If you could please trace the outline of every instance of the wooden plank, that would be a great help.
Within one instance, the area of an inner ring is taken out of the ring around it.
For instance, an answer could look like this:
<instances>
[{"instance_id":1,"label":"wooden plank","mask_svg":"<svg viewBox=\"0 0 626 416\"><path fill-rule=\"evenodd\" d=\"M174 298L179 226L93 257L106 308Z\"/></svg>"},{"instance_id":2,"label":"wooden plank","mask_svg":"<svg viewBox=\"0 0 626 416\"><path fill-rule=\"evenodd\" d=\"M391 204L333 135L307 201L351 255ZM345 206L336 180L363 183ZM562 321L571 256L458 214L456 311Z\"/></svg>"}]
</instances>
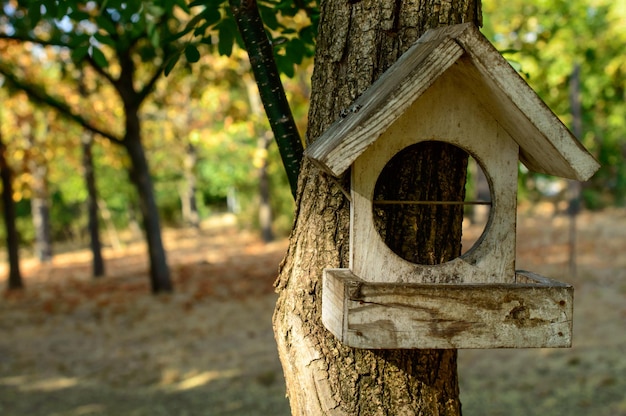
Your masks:
<instances>
[{"instance_id":1,"label":"wooden plank","mask_svg":"<svg viewBox=\"0 0 626 416\"><path fill-rule=\"evenodd\" d=\"M582 181L589 179L598 169L600 165L588 152L563 123L475 26L471 26L456 38L468 54L472 65L463 65L469 71L477 70L481 76L472 76L466 84L486 106L491 111L499 113L499 121L505 124L507 129L519 144L521 149L521 160L530 170ZM488 97L490 102L484 103Z\"/></svg>"},{"instance_id":2,"label":"wooden plank","mask_svg":"<svg viewBox=\"0 0 626 416\"><path fill-rule=\"evenodd\" d=\"M474 96L487 110L493 114L520 146L521 160L530 170L585 181L597 171L599 164L569 131L565 126L472 23L468 23L431 30L420 39L340 116L333 125L305 151L305 155L333 176L339 176L404 113L407 108L418 99L446 72L456 72L463 75L464 85L459 91Z\"/></svg>"},{"instance_id":3,"label":"wooden plank","mask_svg":"<svg viewBox=\"0 0 626 416\"><path fill-rule=\"evenodd\" d=\"M333 333L341 333L346 325L348 313L346 308L349 295L346 291L353 285L352 275L348 269L325 269L324 272L322 293L324 293L324 300L322 304L322 321L325 327ZM328 273L332 274L335 278L325 278Z\"/></svg>"},{"instance_id":4,"label":"wooden plank","mask_svg":"<svg viewBox=\"0 0 626 416\"><path fill-rule=\"evenodd\" d=\"M337 177L347 170L354 160L373 142L442 74L465 52L454 40L446 36L431 37L425 41L419 41L392 66L362 95L343 114L339 115L339 119L305 150L305 155L330 174ZM457 33L460 28L454 27L451 33Z\"/></svg>"},{"instance_id":5,"label":"wooden plank","mask_svg":"<svg viewBox=\"0 0 626 416\"><path fill-rule=\"evenodd\" d=\"M573 305L573 287L544 278L534 279L531 273L522 276L532 283L502 284L407 284L371 283L363 281L346 269L331 269L324 272L323 323L335 323L327 328L344 343L352 347L372 349L421 348L516 348L539 347L571 347ZM342 295L345 300L337 302Z\"/></svg>"}]
</instances>

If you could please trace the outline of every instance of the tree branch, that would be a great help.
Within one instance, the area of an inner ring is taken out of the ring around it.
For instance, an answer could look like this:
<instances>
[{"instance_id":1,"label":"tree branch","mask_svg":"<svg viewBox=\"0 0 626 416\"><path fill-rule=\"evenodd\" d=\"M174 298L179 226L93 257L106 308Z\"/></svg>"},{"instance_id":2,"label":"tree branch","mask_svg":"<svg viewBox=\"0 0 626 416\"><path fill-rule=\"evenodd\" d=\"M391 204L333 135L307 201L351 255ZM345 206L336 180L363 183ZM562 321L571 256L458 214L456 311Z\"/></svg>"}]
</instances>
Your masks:
<instances>
[{"instance_id":1,"label":"tree branch","mask_svg":"<svg viewBox=\"0 0 626 416\"><path fill-rule=\"evenodd\" d=\"M18 35L8 35L0 32L0 39L5 40L10 40L23 43L27 42L44 46L49 46L62 47L66 48L71 49L68 45L62 42L55 41L51 40L46 40L38 38L26 36Z\"/></svg>"},{"instance_id":2,"label":"tree branch","mask_svg":"<svg viewBox=\"0 0 626 416\"><path fill-rule=\"evenodd\" d=\"M250 62L263 104L278 146L289 181L294 198L296 197L297 183L304 150L303 145L288 102L285 93L274 57L272 47L269 41L255 0L229 0L230 6L249 55Z\"/></svg>"},{"instance_id":3,"label":"tree branch","mask_svg":"<svg viewBox=\"0 0 626 416\"><path fill-rule=\"evenodd\" d=\"M0 39L6 40L10 40L18 42L27 43L25 42L37 44L41 46L45 46L62 47L71 50L72 48L65 43L61 42L57 42L50 40L44 40L39 38L35 38L26 36L16 35L8 35L0 33ZM85 58L85 60L92 68L106 79L113 85L115 85L116 80L107 72L102 68L98 65L95 62L91 56L87 55Z\"/></svg>"},{"instance_id":4,"label":"tree branch","mask_svg":"<svg viewBox=\"0 0 626 416\"><path fill-rule=\"evenodd\" d=\"M123 140L112 133L99 128L88 121L79 114L75 112L64 102L46 93L44 89L30 84L21 80L13 74L10 70L3 66L0 66L0 73L4 76L6 80L16 88L25 92L32 100L53 108L77 123L86 129L102 136L117 144L123 145Z\"/></svg>"},{"instance_id":5,"label":"tree branch","mask_svg":"<svg viewBox=\"0 0 626 416\"><path fill-rule=\"evenodd\" d=\"M159 65L151 77L138 93L138 99L139 103L143 102L145 98L149 95L154 86L163 73L165 68L165 64L168 60L164 58L163 60L163 64Z\"/></svg>"},{"instance_id":6,"label":"tree branch","mask_svg":"<svg viewBox=\"0 0 626 416\"><path fill-rule=\"evenodd\" d=\"M117 80L112 77L109 73L102 68L95 62L91 56L87 55L85 59L89 66L102 76L108 81L115 87L116 85Z\"/></svg>"}]
</instances>

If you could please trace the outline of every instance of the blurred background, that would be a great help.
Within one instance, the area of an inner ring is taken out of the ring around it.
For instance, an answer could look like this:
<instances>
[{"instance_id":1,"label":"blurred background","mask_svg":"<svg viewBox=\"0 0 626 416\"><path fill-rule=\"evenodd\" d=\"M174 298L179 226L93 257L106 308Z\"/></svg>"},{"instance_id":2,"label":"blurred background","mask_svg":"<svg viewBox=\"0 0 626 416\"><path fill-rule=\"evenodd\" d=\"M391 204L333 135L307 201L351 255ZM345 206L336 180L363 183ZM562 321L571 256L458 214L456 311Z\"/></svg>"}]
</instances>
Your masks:
<instances>
[{"instance_id":1,"label":"blurred background","mask_svg":"<svg viewBox=\"0 0 626 416\"><path fill-rule=\"evenodd\" d=\"M3 0L0 12L0 133L4 194L0 224L0 335L0 415L166 414L227 415L290 414L270 325L275 297L272 284L287 243L295 206L288 181L234 19L223 0L200 6L182 1L140 2L132 6L120 1L59 3ZM460 351L460 374L465 415L626 415L626 262L622 254L626 246L626 54L626 0L483 0L484 33L603 166L590 181L579 185L519 168L518 266L576 286L575 346L569 350ZM259 3L296 124L305 135L316 20L316 2L267 0ZM174 291L153 297L143 220L145 197L137 188L138 162L128 145L135 115L147 164ZM19 277L11 269L7 240L19 248ZM479 175L469 173L468 192L480 192ZM93 260L97 254L104 260L99 270ZM471 239L474 223L469 223L465 234Z\"/></svg>"}]
</instances>

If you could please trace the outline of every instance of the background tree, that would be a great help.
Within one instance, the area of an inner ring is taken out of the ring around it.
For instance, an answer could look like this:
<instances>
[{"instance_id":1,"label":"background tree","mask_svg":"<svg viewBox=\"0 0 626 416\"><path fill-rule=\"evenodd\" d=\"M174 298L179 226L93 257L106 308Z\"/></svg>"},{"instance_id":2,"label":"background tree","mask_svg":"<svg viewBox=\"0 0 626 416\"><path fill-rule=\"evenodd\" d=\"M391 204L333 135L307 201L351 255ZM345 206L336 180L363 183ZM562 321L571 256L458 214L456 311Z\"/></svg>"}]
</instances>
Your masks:
<instances>
[{"instance_id":1,"label":"background tree","mask_svg":"<svg viewBox=\"0 0 626 416\"><path fill-rule=\"evenodd\" d=\"M35 233L35 253L40 262L45 263L51 262L53 254L52 247L52 239L50 218L51 204L51 196L48 183L49 159L45 144L49 131L49 115L35 108L28 116L19 120L19 124L25 139L25 153L26 169L30 177L31 201L31 212Z\"/></svg>"},{"instance_id":2,"label":"background tree","mask_svg":"<svg viewBox=\"0 0 626 416\"><path fill-rule=\"evenodd\" d=\"M626 151L626 89L624 85L624 75L626 71L626 57L622 51L626 40L626 8L623 1L594 0L511 1L504 4L498 4L492 0L484 0L485 33L514 65L518 68L531 86L564 122L574 131L580 131L579 138L583 143L599 160L601 168L592 179L583 185L583 200L589 208L599 208L616 203L622 206L626 201L626 165L622 162ZM570 99L571 88L578 80L579 101ZM553 179L533 175L534 182L528 180L530 187L535 182ZM580 123L574 123L579 106ZM531 197L537 197L535 189L530 189ZM527 172L522 171L522 177L527 177Z\"/></svg>"},{"instance_id":3,"label":"background tree","mask_svg":"<svg viewBox=\"0 0 626 416\"><path fill-rule=\"evenodd\" d=\"M95 169L93 157L93 151L94 135L90 132L84 132L82 136L82 149L83 161L82 165L85 182L85 186L87 190L88 231L90 239L90 243L92 254L92 260L93 276L97 278L105 275L105 267L102 252L102 247L99 228L98 201L98 195L95 176Z\"/></svg>"},{"instance_id":4,"label":"background tree","mask_svg":"<svg viewBox=\"0 0 626 416\"><path fill-rule=\"evenodd\" d=\"M2 128L3 123L2 112L0 112L0 176L2 187L2 198L3 218L6 230L6 240L8 255L9 267L8 290L22 289L23 285L20 269L19 260L19 236L16 224L16 213L15 202L13 198L13 172L7 159L7 148L4 143Z\"/></svg>"},{"instance_id":5,"label":"background tree","mask_svg":"<svg viewBox=\"0 0 626 416\"><path fill-rule=\"evenodd\" d=\"M349 205L339 187L304 160L300 177L295 223L287 256L282 265L277 285L279 297L274 317L275 334L284 371L293 415L349 414L357 415L439 414L460 415L455 350L403 350L381 351L352 349L340 344L321 324L321 276L323 267L347 267ZM307 140L312 141L322 133L356 97L360 94L429 28L470 21L480 24L480 2L460 0L442 4L424 2L363 0L359 2L322 1L315 66L312 81L312 91ZM467 158L464 154L444 153L441 146L431 146L428 150L407 160L414 168L409 170L406 164L401 163L391 177L410 185L404 189L414 189L425 183L435 192L443 192L458 197L463 191ZM461 211L452 216L434 218L439 234L449 236L436 247L428 246L420 251L425 258L440 250L446 253L442 257L459 255ZM433 219L415 218L429 224ZM401 231L389 228L389 234ZM432 195L421 195L425 199Z\"/></svg>"},{"instance_id":6,"label":"background tree","mask_svg":"<svg viewBox=\"0 0 626 416\"><path fill-rule=\"evenodd\" d=\"M107 138L125 149L130 160L129 177L137 190L150 259L150 278L153 292L172 290L160 229L160 221L151 177L142 141L139 113L141 105L152 91L155 84L180 51L170 42L177 28L174 2L129 3L116 1L99 3L95 2L69 1L58 4L54 1L40 2L23 1L18 3L5 2L0 27L4 30L0 37L20 44L51 48L57 54L54 58L63 62L63 70L72 73L84 84L86 77L77 75L85 71L102 79L103 83L85 84L92 102L70 102L58 94L53 94L38 80L25 77L27 70L17 62L3 62L0 71L13 85L26 91L35 99L52 106L89 130ZM103 102L95 103L103 96L95 97L93 89L107 88L113 91L122 113L118 121L121 126L113 130L98 122L98 111L85 114L84 109L103 108ZM195 61L196 55L187 47L187 57ZM185 2L179 2L178 6L187 11Z\"/></svg>"}]
</instances>

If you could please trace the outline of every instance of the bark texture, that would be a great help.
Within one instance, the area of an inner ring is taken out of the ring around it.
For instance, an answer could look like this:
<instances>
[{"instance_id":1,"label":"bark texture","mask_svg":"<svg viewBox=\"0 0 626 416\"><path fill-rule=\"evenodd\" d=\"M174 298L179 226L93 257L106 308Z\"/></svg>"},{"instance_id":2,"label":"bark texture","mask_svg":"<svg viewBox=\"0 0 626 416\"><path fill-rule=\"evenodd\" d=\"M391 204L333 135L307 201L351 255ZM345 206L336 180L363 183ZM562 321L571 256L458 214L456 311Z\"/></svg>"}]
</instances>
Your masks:
<instances>
[{"instance_id":1,"label":"bark texture","mask_svg":"<svg viewBox=\"0 0 626 416\"><path fill-rule=\"evenodd\" d=\"M321 324L321 277L323 267L348 267L349 239L349 204L338 185L304 160L299 180L296 218L288 253L281 267L277 288L280 294L274 317L275 335L286 380L293 415L460 415L455 350L359 350L342 346ZM373 82L428 29L442 25L481 20L479 0L462 0L442 1L362 0L345 2L321 1L321 17L314 74L307 141L314 140ZM391 177L416 184L428 184L428 189L421 194L422 198L440 197L461 198L467 155L442 154L442 147L434 147L408 160L413 166L409 173L405 164L400 163ZM449 239L438 242L437 255L433 246L420 249L419 257L423 263L433 256L455 257L460 249L457 214L443 214L431 220L439 222L438 232L450 230ZM434 159L440 166L462 166L436 179L430 170ZM409 249L405 241L386 241L391 246L399 244L398 250ZM387 235L393 235L396 225L404 221L390 221ZM342 185L347 189L349 181L345 178Z\"/></svg>"}]
</instances>

